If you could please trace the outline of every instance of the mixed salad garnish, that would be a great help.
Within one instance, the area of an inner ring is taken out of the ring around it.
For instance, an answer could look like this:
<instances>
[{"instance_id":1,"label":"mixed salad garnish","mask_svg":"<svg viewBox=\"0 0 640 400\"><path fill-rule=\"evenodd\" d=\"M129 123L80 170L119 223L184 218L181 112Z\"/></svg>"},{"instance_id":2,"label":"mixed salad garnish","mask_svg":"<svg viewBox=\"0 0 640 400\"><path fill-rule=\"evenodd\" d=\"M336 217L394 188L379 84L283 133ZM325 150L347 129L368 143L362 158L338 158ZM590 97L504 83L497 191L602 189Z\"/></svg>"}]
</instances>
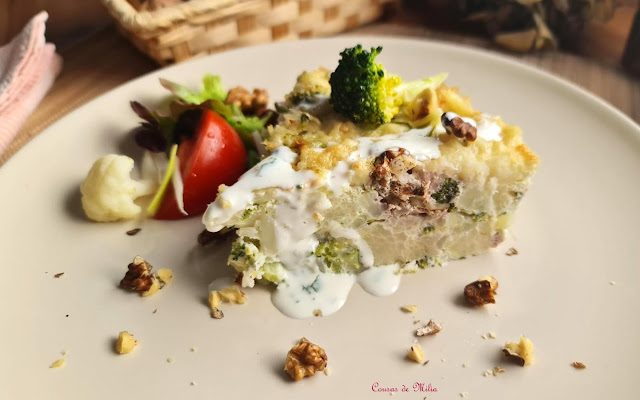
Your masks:
<instances>
[{"instance_id":1,"label":"mixed salad garnish","mask_svg":"<svg viewBox=\"0 0 640 400\"><path fill-rule=\"evenodd\" d=\"M136 199L152 196L145 209L144 216L159 219L171 220L201 214L214 199L221 184L231 185L249 168L259 162L263 147L260 132L277 119L276 112L267 108L269 93L259 88L251 92L241 87L225 90L218 76L207 74L202 81L202 90L194 92L182 85L165 79L159 79L162 86L172 93L166 110L151 110L135 100L131 102L132 110L144 121L131 132L137 145L145 149L140 168L140 179L132 179L131 174L135 163L129 156L112 154L103 157L95 162L81 188L83 209L90 219L102 222L136 218L144 213L142 207L136 203Z\"/></svg>"}]
</instances>

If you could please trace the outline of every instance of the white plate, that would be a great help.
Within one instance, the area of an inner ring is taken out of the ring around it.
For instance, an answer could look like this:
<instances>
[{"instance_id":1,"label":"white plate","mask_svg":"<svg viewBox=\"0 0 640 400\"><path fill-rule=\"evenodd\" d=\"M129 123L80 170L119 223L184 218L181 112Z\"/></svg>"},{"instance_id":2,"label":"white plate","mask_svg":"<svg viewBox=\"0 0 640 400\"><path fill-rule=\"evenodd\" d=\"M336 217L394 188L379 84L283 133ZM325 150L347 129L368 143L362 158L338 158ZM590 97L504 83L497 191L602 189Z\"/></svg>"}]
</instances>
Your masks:
<instances>
[{"instance_id":1,"label":"white plate","mask_svg":"<svg viewBox=\"0 0 640 400\"><path fill-rule=\"evenodd\" d=\"M345 37L336 39L283 43L228 52L155 72L127 84L78 109L48 129L0 169L0 261L4 286L0 294L1 398L112 399L116 398L337 399L384 398L390 394L372 392L372 385L400 390L397 399L454 398L466 391L471 399L628 398L637 391L640 322L639 213L640 129L618 111L572 85L500 56L461 47L402 39ZM225 248L202 250L195 243L202 226L198 218L179 222L147 221L136 237L124 235L135 223L95 224L83 219L77 187L95 159L111 152L134 154L125 133L139 122L127 103L133 99L150 104L165 93L156 80L160 76L197 87L203 73L220 73L226 86L266 87L276 100L286 94L300 71L322 65L333 68L342 49L357 43L385 46L380 59L389 70L411 80L448 70L450 83L472 96L475 106L523 127L527 143L543 160L532 188L523 201L509 241L486 255L452 263L405 278L397 294L378 299L355 287L345 307L333 316L299 321L282 316L271 304L266 289L250 290L247 305L228 307L224 320L211 320L205 301L207 285L213 277L227 273ZM326 349L333 372L292 384L282 372L284 358L292 343L304 335ZM129 261L139 253L157 267L174 268L175 280L155 296L143 298L116 288ZM419 339L430 361L425 367L405 360L406 351L414 341L412 316L398 310L403 304L419 304L419 319L443 321L445 329L436 336ZM494 275L501 283L496 305L473 309L460 304L462 286L484 274ZM536 364L523 368L504 361L500 348L505 341L517 339L524 333L535 343ZM114 340L121 329L131 331L141 342L132 354L120 356L113 353ZM438 393L415 393L414 381L432 385ZM484 370L502 365L507 372L497 377L483 377ZM64 368L48 369L64 349L68 351ZM513 244L521 254L508 258L504 252ZM587 364L586 371L570 367L573 360ZM484 340L480 335L494 330L497 339Z\"/></svg>"}]
</instances>

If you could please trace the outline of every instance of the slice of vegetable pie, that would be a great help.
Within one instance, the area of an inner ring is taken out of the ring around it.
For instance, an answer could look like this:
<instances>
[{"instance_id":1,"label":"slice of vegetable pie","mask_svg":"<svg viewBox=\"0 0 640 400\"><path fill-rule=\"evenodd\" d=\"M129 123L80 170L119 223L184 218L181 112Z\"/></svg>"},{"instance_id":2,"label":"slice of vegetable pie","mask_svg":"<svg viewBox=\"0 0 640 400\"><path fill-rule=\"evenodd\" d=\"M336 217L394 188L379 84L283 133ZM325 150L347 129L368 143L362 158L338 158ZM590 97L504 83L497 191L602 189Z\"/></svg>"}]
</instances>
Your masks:
<instances>
[{"instance_id":1,"label":"slice of vegetable pie","mask_svg":"<svg viewBox=\"0 0 640 400\"><path fill-rule=\"evenodd\" d=\"M381 48L365 50L358 46L342 51L338 68L331 73L323 68L299 76L293 90L279 106L279 121L262 134L267 156L231 187L221 186L217 199L208 208L203 220L207 230L214 232L231 227L238 233L227 262L242 274L242 286L253 286L256 279L279 285L273 294L274 304L288 316L305 317L322 312L325 316L340 308L354 282L358 281L365 290L377 295L390 294L397 288L402 273L481 253L501 242L519 202L529 186L540 159L523 143L520 129L474 109L469 99L444 83L445 74L418 81L402 82L399 77L387 73L375 59Z\"/></svg>"}]
</instances>

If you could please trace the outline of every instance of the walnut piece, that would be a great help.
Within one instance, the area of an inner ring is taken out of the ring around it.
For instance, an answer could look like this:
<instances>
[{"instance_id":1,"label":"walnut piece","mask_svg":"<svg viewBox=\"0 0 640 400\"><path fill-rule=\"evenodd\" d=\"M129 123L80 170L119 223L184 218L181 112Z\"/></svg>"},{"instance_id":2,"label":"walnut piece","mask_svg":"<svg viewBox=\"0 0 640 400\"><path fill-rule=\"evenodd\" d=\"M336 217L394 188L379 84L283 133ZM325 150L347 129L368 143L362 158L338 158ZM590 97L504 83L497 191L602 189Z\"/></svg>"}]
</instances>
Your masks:
<instances>
[{"instance_id":1,"label":"walnut piece","mask_svg":"<svg viewBox=\"0 0 640 400\"><path fill-rule=\"evenodd\" d=\"M313 376L316 371L323 371L327 365L327 356L324 350L320 347L312 343L303 337L299 340L297 344L291 348L287 355L285 362L285 370L291 377L294 381L298 381L307 376Z\"/></svg>"},{"instance_id":2,"label":"walnut piece","mask_svg":"<svg viewBox=\"0 0 640 400\"><path fill-rule=\"evenodd\" d=\"M505 355L510 359L516 362L521 366L532 364L534 359L533 352L533 344L527 337L521 336L519 343L511 342L507 342L502 349Z\"/></svg>"},{"instance_id":3,"label":"walnut piece","mask_svg":"<svg viewBox=\"0 0 640 400\"><path fill-rule=\"evenodd\" d=\"M252 93L243 87L239 86L230 90L225 101L226 104L232 104L238 107L246 114L254 114L258 115L265 111L269 100L269 96L267 91L263 89L254 89Z\"/></svg>"},{"instance_id":4,"label":"walnut piece","mask_svg":"<svg viewBox=\"0 0 640 400\"><path fill-rule=\"evenodd\" d=\"M61 367L65 364L65 360L63 359L58 359L49 366L49 368L57 368Z\"/></svg>"},{"instance_id":5,"label":"walnut piece","mask_svg":"<svg viewBox=\"0 0 640 400\"><path fill-rule=\"evenodd\" d=\"M443 326L443 324L435 322L431 318L424 327L416 329L416 335L419 336L423 336L432 335L436 334L442 330Z\"/></svg>"},{"instance_id":6,"label":"walnut piece","mask_svg":"<svg viewBox=\"0 0 640 400\"><path fill-rule=\"evenodd\" d=\"M135 339L134 339L133 335L125 331L119 332L119 335L116 344L115 349L118 354L125 354L130 353L133 349L139 342Z\"/></svg>"},{"instance_id":7,"label":"walnut piece","mask_svg":"<svg viewBox=\"0 0 640 400\"><path fill-rule=\"evenodd\" d=\"M570 365L576 369L586 369L586 365L580 362L575 361Z\"/></svg>"},{"instance_id":8,"label":"walnut piece","mask_svg":"<svg viewBox=\"0 0 640 400\"><path fill-rule=\"evenodd\" d=\"M236 283L219 291L210 291L208 299L212 318L219 319L224 317L223 311L218 308L222 302L226 302L238 304L244 304L248 301L245 294Z\"/></svg>"},{"instance_id":9,"label":"walnut piece","mask_svg":"<svg viewBox=\"0 0 640 400\"><path fill-rule=\"evenodd\" d=\"M165 268L163 268L158 270L156 274L158 278L162 283L166 284L170 282L170 281L173 277L173 273L171 269Z\"/></svg>"},{"instance_id":10,"label":"walnut piece","mask_svg":"<svg viewBox=\"0 0 640 400\"><path fill-rule=\"evenodd\" d=\"M159 290L163 288L165 284L169 282L173 276L172 270L164 268L159 270L154 277L151 272L153 267L140 256L136 256L133 261L128 266L128 270L124 278L120 282L119 286L124 289L138 292L141 296L146 297L154 294Z\"/></svg>"},{"instance_id":11,"label":"walnut piece","mask_svg":"<svg viewBox=\"0 0 640 400\"><path fill-rule=\"evenodd\" d=\"M153 283L153 278L151 274L152 266L148 263L140 256L136 256L133 261L133 262L128 265L128 270L121 281L119 286L124 289L135 291L140 293L148 291L151 287Z\"/></svg>"},{"instance_id":12,"label":"walnut piece","mask_svg":"<svg viewBox=\"0 0 640 400\"><path fill-rule=\"evenodd\" d=\"M511 256L518 255L518 250L513 247L510 247L505 254L508 256Z\"/></svg>"},{"instance_id":13,"label":"walnut piece","mask_svg":"<svg viewBox=\"0 0 640 400\"><path fill-rule=\"evenodd\" d=\"M421 346L422 345L415 343L417 344L412 345L408 351L407 356L409 359L421 364L424 362L425 358L425 354Z\"/></svg>"},{"instance_id":14,"label":"walnut piece","mask_svg":"<svg viewBox=\"0 0 640 400\"><path fill-rule=\"evenodd\" d=\"M465 286L464 291L464 296L468 303L474 306L480 306L491 303L495 303L494 295L496 294L496 290L498 286L498 283L496 279L490 276L485 276Z\"/></svg>"},{"instance_id":15,"label":"walnut piece","mask_svg":"<svg viewBox=\"0 0 640 400\"><path fill-rule=\"evenodd\" d=\"M461 117L457 116L450 118L446 113L442 115L441 120L443 126L448 134L452 134L457 137L464 139L468 141L475 141L477 137L477 129L473 125L469 123L464 121Z\"/></svg>"},{"instance_id":16,"label":"walnut piece","mask_svg":"<svg viewBox=\"0 0 640 400\"><path fill-rule=\"evenodd\" d=\"M416 313L419 309L417 305L406 305L401 307L401 310L407 313Z\"/></svg>"}]
</instances>

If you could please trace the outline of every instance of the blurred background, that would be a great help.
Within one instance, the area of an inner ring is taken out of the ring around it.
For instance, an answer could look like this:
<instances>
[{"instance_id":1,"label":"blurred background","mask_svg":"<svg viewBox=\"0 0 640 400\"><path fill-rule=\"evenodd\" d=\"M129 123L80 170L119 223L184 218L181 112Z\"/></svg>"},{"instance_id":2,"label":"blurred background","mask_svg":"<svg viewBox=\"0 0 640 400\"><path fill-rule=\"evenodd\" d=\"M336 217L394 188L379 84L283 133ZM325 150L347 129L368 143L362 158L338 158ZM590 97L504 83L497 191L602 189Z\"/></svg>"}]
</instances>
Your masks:
<instances>
[{"instance_id":1,"label":"blurred background","mask_svg":"<svg viewBox=\"0 0 640 400\"><path fill-rule=\"evenodd\" d=\"M275 41L341 34L369 34L402 36L441 40L481 47L507 54L573 81L608 101L636 120L640 121L640 29L639 0L189 0L0 0L0 45L8 43L34 15L43 10L49 14L46 30L46 39L55 44L64 61L62 72L45 98L26 122L5 154L0 156L0 164L48 125L78 106L120 84L165 65L232 48Z\"/></svg>"}]
</instances>

